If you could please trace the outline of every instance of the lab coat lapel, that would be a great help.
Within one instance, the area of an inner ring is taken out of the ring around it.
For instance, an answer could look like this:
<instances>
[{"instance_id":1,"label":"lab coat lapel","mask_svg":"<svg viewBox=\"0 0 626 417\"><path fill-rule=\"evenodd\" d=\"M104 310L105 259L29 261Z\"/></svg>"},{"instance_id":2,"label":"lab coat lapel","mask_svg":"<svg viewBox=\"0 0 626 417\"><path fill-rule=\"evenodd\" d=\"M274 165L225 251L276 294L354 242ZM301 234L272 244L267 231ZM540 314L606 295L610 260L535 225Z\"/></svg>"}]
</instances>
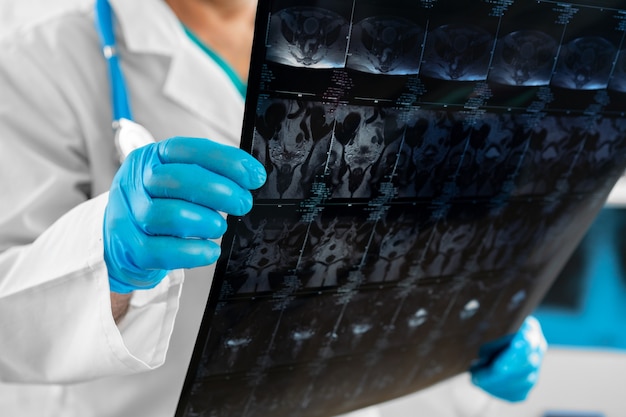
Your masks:
<instances>
[{"instance_id":1,"label":"lab coat lapel","mask_svg":"<svg viewBox=\"0 0 626 417\"><path fill-rule=\"evenodd\" d=\"M180 105L195 113L200 117L213 122L217 121L226 130L241 129L244 102L231 80L215 61L210 58L187 38L173 58L164 88L165 94L173 100L177 101Z\"/></svg>"},{"instance_id":2,"label":"lab coat lapel","mask_svg":"<svg viewBox=\"0 0 626 417\"><path fill-rule=\"evenodd\" d=\"M188 38L177 18L163 0L109 0L119 21L127 48L132 52L141 53L154 53L171 57L167 78L163 86L163 91L166 96L191 112L213 125L218 125L223 131L241 130L244 102L236 88L222 69Z\"/></svg>"}]
</instances>

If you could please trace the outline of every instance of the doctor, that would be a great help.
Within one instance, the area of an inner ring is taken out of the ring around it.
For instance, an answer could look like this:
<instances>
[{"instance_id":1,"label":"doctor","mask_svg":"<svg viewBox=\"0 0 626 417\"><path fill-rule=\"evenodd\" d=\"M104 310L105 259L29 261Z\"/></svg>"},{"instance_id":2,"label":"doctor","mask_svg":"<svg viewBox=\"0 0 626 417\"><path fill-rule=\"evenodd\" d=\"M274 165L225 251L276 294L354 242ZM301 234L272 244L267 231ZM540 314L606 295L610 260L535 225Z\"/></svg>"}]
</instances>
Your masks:
<instances>
[{"instance_id":1,"label":"doctor","mask_svg":"<svg viewBox=\"0 0 626 417\"><path fill-rule=\"evenodd\" d=\"M115 14L115 51L120 57L134 119L144 125L158 143L133 151L120 167L111 129L112 111L106 62L99 47L92 5L42 21L0 41L0 249L0 414L15 417L131 416L173 417L210 285L219 247L215 241L225 232L225 224L218 211L241 215L251 208L250 190L262 185L265 173L259 163L238 148L256 5L255 0L110 0ZM534 384L546 343L535 321L528 320L510 345L490 367L474 373L474 382L494 395L513 401L523 399ZM183 284L182 268L190 268ZM202 187L206 193L189 192Z\"/></svg>"}]
</instances>

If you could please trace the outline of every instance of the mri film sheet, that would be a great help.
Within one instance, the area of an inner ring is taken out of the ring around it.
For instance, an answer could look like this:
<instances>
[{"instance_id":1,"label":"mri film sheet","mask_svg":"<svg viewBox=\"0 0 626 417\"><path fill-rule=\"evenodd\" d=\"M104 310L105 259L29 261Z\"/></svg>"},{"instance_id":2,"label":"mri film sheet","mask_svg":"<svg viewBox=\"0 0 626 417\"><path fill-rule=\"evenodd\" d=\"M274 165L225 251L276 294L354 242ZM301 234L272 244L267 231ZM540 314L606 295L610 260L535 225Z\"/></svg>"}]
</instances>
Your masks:
<instances>
[{"instance_id":1,"label":"mri film sheet","mask_svg":"<svg viewBox=\"0 0 626 417\"><path fill-rule=\"evenodd\" d=\"M491 359L480 352L485 342L505 341L538 304L604 204L605 198L626 167L626 70L625 57L626 10L619 9L619 2L568 2L505 0L351 0L337 1L272 0L259 2L241 147L263 162L269 176L265 185L254 193L256 205L246 217L231 217L176 417L239 416L311 417L336 415L420 390Z\"/></svg>"}]
</instances>

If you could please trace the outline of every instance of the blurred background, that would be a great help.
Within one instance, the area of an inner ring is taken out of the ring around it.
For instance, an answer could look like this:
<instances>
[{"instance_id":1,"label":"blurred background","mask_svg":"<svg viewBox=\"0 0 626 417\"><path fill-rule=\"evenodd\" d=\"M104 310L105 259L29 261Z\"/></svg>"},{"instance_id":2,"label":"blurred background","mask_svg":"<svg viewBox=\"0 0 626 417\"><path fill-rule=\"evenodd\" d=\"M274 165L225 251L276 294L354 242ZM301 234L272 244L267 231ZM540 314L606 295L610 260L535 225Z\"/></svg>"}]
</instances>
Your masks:
<instances>
[{"instance_id":1,"label":"blurred background","mask_svg":"<svg viewBox=\"0 0 626 417\"><path fill-rule=\"evenodd\" d=\"M623 396L626 389L626 256L626 216L626 181L620 180L605 207L536 312L550 345L539 382L527 401L521 404L513 405L490 399L477 390L467 393L450 393L450 395L471 395L475 406L458 411L458 416L561 417L626 417L626 401ZM14 31L20 26L84 4L91 0L0 0L0 37ZM420 393L384 404L376 416L392 417L413 416L437 417L436 410L418 410L415 405L420 396L444 388L435 386ZM467 378L466 374L457 378Z\"/></svg>"}]
</instances>

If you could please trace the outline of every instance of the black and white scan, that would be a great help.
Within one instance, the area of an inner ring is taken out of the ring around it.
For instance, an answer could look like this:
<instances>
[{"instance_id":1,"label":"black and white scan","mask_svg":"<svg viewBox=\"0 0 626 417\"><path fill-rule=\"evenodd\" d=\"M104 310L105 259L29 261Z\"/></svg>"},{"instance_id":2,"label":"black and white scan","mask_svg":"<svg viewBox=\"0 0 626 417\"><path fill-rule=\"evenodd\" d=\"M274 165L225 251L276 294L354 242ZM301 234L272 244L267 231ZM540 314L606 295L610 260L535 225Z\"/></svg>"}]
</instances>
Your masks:
<instances>
[{"instance_id":1,"label":"black and white scan","mask_svg":"<svg viewBox=\"0 0 626 417\"><path fill-rule=\"evenodd\" d=\"M494 66L489 75L491 81L498 83L517 86L532 86L549 85L554 67L554 57L557 56L558 44L556 40L544 32L536 30L521 30L505 34L498 43L493 60Z\"/></svg>"},{"instance_id":2,"label":"black and white scan","mask_svg":"<svg viewBox=\"0 0 626 417\"><path fill-rule=\"evenodd\" d=\"M445 80L467 81L484 80L487 76L493 46L495 42L494 35L479 26L468 24L446 24L436 28L429 33L425 47L424 59L421 69L421 73L430 77Z\"/></svg>"},{"instance_id":3,"label":"black and white scan","mask_svg":"<svg viewBox=\"0 0 626 417\"><path fill-rule=\"evenodd\" d=\"M241 416L322 417L337 415L418 391L465 371L489 357L480 357L482 345L512 334L543 297L604 204L610 190L626 168L626 6L611 0L594 1L452 0L260 0L241 147L263 163L269 176L265 185L254 192L255 206L245 217L230 217L201 329L179 403L177 417Z\"/></svg>"},{"instance_id":4,"label":"black and white scan","mask_svg":"<svg viewBox=\"0 0 626 417\"><path fill-rule=\"evenodd\" d=\"M421 45L424 37L424 29L412 22L402 17L374 16L363 19L353 25L347 67L361 71L376 74L416 74L419 70Z\"/></svg>"},{"instance_id":5,"label":"black and white scan","mask_svg":"<svg viewBox=\"0 0 626 417\"><path fill-rule=\"evenodd\" d=\"M253 155L266 166L268 177L267 186L260 191L259 198L301 199L309 194L315 181L325 173L335 156L328 154L333 138L335 106L301 100L277 99L260 100L256 116Z\"/></svg>"},{"instance_id":6,"label":"black and white scan","mask_svg":"<svg viewBox=\"0 0 626 417\"><path fill-rule=\"evenodd\" d=\"M553 84L560 87L574 89L583 89L594 90L607 87L617 53L615 46L606 39L598 36L588 36L574 39L566 44L561 45L556 71L553 77Z\"/></svg>"},{"instance_id":7,"label":"black and white scan","mask_svg":"<svg viewBox=\"0 0 626 417\"><path fill-rule=\"evenodd\" d=\"M609 89L621 92L626 92L626 49L623 49L618 52L618 57L611 77L609 81Z\"/></svg>"},{"instance_id":8,"label":"black and white scan","mask_svg":"<svg viewBox=\"0 0 626 417\"><path fill-rule=\"evenodd\" d=\"M350 24L344 17L333 10L327 8L304 6L292 6L276 11L272 16L268 30L267 47L267 60L291 66L310 68L335 68L344 66L347 49Z\"/></svg>"}]
</instances>

